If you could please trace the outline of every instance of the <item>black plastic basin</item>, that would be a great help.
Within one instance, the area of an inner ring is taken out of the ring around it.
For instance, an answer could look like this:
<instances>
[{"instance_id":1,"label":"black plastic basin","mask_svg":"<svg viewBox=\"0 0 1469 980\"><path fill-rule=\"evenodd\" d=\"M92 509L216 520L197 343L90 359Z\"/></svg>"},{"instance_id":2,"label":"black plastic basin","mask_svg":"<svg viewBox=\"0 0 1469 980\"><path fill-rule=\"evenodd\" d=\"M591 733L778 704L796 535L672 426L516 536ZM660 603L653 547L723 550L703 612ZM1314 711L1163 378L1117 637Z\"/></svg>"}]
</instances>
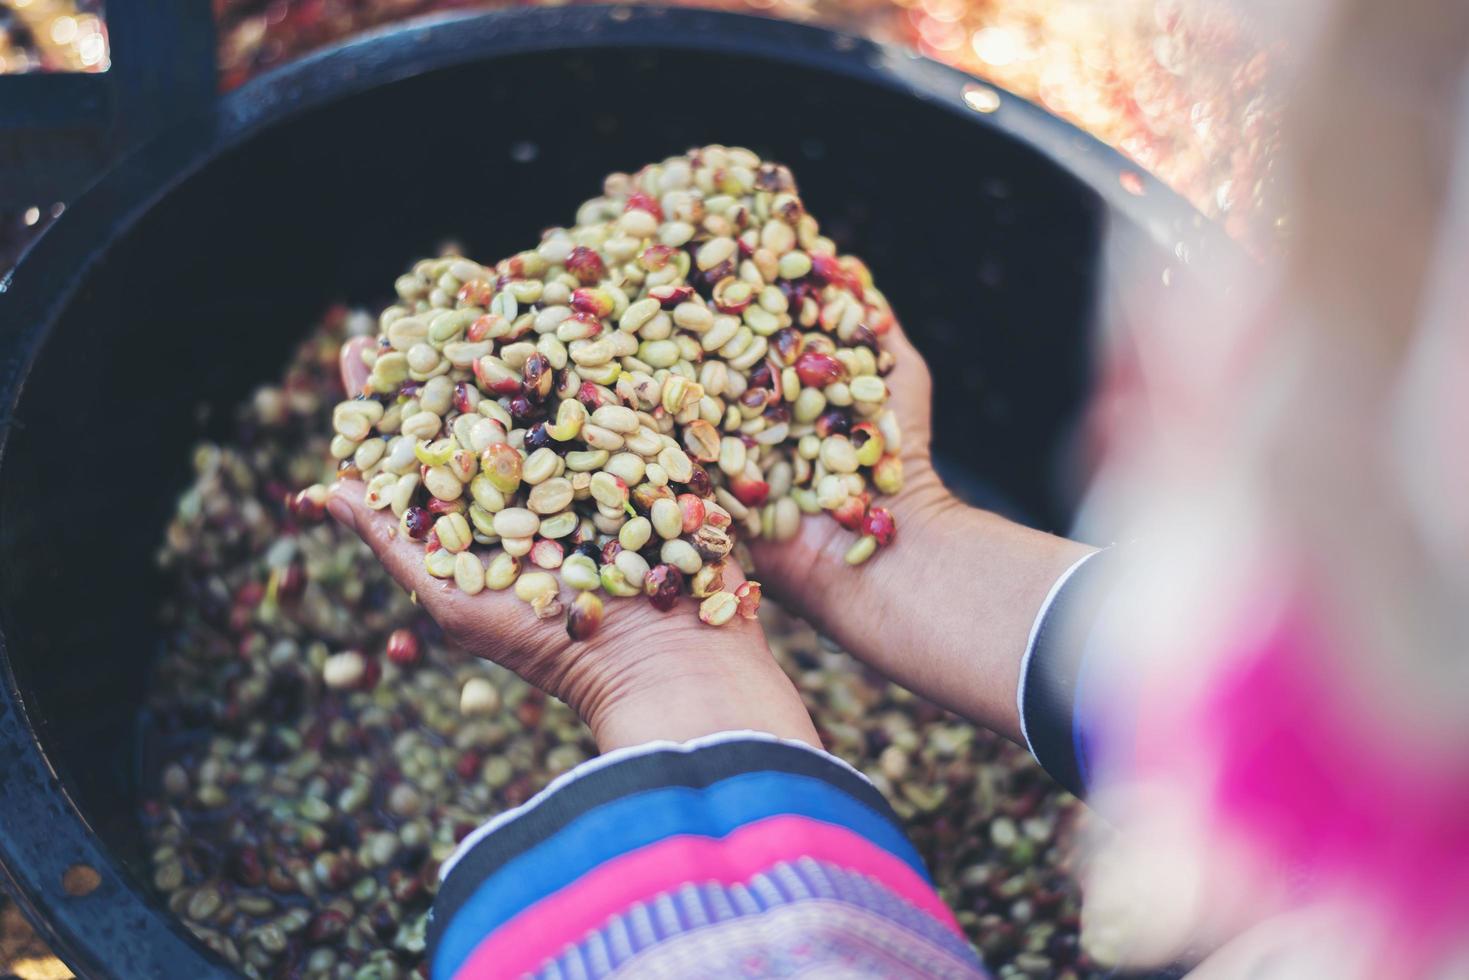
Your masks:
<instances>
[{"instance_id":1,"label":"black plastic basin","mask_svg":"<svg viewBox=\"0 0 1469 980\"><path fill-rule=\"evenodd\" d=\"M709 141L744 145L793 166L809 206L839 243L863 256L935 370L939 451L952 477L1038 525L1064 528L1075 497L1073 431L1088 394L1093 339L1120 306L1100 300L1108 242L1155 281L1180 248L1206 252L1215 234L1187 205L1144 176L1139 196L1122 187L1123 158L1031 105L1002 93L999 110L982 114L963 101L969 77L909 54L808 27L702 11L585 8L522 11L425 22L340 46L251 83L126 161L66 213L1 284L3 454L0 459L0 863L48 942L77 970L92 976L193 978L229 974L152 897L136 814L137 717L150 661L157 649L155 548L188 471L189 447L257 384L276 376L294 342L330 301L380 302L405 264L450 237L487 259L527 246L546 223L567 222L604 175ZM66 894L62 875L78 863L97 870L101 885L83 897Z\"/></svg>"}]
</instances>

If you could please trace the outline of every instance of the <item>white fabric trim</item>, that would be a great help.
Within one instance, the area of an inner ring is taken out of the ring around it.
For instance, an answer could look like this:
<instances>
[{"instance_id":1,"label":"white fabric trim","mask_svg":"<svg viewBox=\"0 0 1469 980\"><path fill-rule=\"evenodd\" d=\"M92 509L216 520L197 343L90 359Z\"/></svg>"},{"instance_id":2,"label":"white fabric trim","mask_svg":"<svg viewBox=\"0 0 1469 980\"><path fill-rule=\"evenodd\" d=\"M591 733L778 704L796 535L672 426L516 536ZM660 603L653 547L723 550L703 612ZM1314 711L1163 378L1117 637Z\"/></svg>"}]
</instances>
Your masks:
<instances>
[{"instance_id":1,"label":"white fabric trim","mask_svg":"<svg viewBox=\"0 0 1469 980\"><path fill-rule=\"evenodd\" d=\"M1027 674L1039 631L1043 620L1061 589L1071 576L1087 561L1101 552L1100 550L1088 553L1077 560L1060 575L1048 592L1035 616L1029 634L1025 651L1021 663L1016 698L1020 726L1027 750L1035 757L1035 752L1029 736L1024 707Z\"/></svg>"},{"instance_id":2,"label":"white fabric trim","mask_svg":"<svg viewBox=\"0 0 1469 980\"><path fill-rule=\"evenodd\" d=\"M444 880L463 855L479 842L512 820L531 811L560 789L592 773L625 760L659 751L690 752L713 745L737 741L760 741L797 747L836 763L870 784L867 777L842 759L801 741L783 738L767 733L748 730L711 733L685 742L661 740L620 748L588 760L559 776L533 797L523 804L500 813L468 835L442 864L439 873L440 882Z\"/></svg>"}]
</instances>

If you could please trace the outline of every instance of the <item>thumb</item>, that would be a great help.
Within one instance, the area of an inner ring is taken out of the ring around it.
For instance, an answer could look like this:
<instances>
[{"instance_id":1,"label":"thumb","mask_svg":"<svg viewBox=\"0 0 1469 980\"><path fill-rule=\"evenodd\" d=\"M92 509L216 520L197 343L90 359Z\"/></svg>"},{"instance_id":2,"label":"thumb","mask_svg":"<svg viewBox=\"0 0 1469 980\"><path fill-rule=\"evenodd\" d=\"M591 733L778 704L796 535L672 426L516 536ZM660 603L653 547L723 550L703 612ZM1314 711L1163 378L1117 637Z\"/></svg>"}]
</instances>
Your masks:
<instances>
[{"instance_id":1,"label":"thumb","mask_svg":"<svg viewBox=\"0 0 1469 980\"><path fill-rule=\"evenodd\" d=\"M932 409L931 400L932 381L928 367L922 356L909 340L901 325L895 321L879 340L883 349L892 353L895 359L894 367L886 379L890 395L889 405L897 415L904 432L905 456L915 458L925 452L928 443Z\"/></svg>"},{"instance_id":2,"label":"thumb","mask_svg":"<svg viewBox=\"0 0 1469 980\"><path fill-rule=\"evenodd\" d=\"M349 397L355 397L363 391L370 374L369 368L363 363L362 354L374 344L374 339L367 337L354 337L341 346L339 357L339 367L345 391Z\"/></svg>"}]
</instances>

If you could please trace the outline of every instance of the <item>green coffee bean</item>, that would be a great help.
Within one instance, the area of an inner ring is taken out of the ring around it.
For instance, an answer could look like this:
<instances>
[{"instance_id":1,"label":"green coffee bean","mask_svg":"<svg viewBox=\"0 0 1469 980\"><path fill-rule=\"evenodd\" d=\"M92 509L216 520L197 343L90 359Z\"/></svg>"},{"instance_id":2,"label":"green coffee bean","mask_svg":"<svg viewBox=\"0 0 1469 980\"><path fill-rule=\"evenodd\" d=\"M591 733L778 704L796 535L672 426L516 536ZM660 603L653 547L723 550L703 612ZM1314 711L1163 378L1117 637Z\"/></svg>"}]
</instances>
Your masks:
<instances>
[{"instance_id":1,"label":"green coffee bean","mask_svg":"<svg viewBox=\"0 0 1469 980\"><path fill-rule=\"evenodd\" d=\"M610 458L610 452L603 450L570 451L564 457L567 469L576 472L595 472L605 465Z\"/></svg>"},{"instance_id":2,"label":"green coffee bean","mask_svg":"<svg viewBox=\"0 0 1469 980\"><path fill-rule=\"evenodd\" d=\"M498 591L506 589L516 582L520 572L521 564L518 558L502 551L491 559L485 574L485 583L487 588Z\"/></svg>"},{"instance_id":3,"label":"green coffee bean","mask_svg":"<svg viewBox=\"0 0 1469 980\"><path fill-rule=\"evenodd\" d=\"M703 600L699 608L699 617L702 622L714 626L723 626L734 618L737 611L739 602L737 597L732 593L724 591L714 593Z\"/></svg>"},{"instance_id":4,"label":"green coffee bean","mask_svg":"<svg viewBox=\"0 0 1469 980\"><path fill-rule=\"evenodd\" d=\"M663 542L660 551L660 557L663 563L673 565L686 575L691 575L699 571L703 564L703 560L693 546L678 537Z\"/></svg>"},{"instance_id":5,"label":"green coffee bean","mask_svg":"<svg viewBox=\"0 0 1469 980\"><path fill-rule=\"evenodd\" d=\"M560 570L563 581L572 588L581 591L594 590L600 587L600 578L597 565L590 557L580 554L571 554L564 559Z\"/></svg>"},{"instance_id":6,"label":"green coffee bean","mask_svg":"<svg viewBox=\"0 0 1469 980\"><path fill-rule=\"evenodd\" d=\"M859 565L871 558L877 547L877 539L871 535L863 535L848 549L844 556L844 561L849 565Z\"/></svg>"},{"instance_id":7,"label":"green coffee bean","mask_svg":"<svg viewBox=\"0 0 1469 980\"><path fill-rule=\"evenodd\" d=\"M540 518L538 514L526 508L513 507L500 510L494 516L494 531L503 538L527 538L533 536L539 528Z\"/></svg>"},{"instance_id":8,"label":"green coffee bean","mask_svg":"<svg viewBox=\"0 0 1469 980\"><path fill-rule=\"evenodd\" d=\"M542 519L537 533L543 538L554 540L564 538L571 534L576 529L580 519L574 511L565 510Z\"/></svg>"},{"instance_id":9,"label":"green coffee bean","mask_svg":"<svg viewBox=\"0 0 1469 980\"><path fill-rule=\"evenodd\" d=\"M647 544L653 532L653 526L647 518L639 516L628 520L619 531L618 539L623 548L632 551L637 551Z\"/></svg>"},{"instance_id":10,"label":"green coffee bean","mask_svg":"<svg viewBox=\"0 0 1469 980\"><path fill-rule=\"evenodd\" d=\"M461 551L455 558L454 580L459 589L470 595L476 595L486 587L485 569L479 558L467 551Z\"/></svg>"}]
</instances>

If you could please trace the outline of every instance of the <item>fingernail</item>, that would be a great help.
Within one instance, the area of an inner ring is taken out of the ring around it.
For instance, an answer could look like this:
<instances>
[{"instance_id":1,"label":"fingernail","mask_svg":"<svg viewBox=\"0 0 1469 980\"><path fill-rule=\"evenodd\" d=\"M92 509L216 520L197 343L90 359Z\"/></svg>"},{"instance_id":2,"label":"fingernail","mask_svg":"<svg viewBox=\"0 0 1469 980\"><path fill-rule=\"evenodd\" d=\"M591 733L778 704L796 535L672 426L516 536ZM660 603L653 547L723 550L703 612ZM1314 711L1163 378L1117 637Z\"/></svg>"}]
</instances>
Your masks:
<instances>
[{"instance_id":1,"label":"fingernail","mask_svg":"<svg viewBox=\"0 0 1469 980\"><path fill-rule=\"evenodd\" d=\"M350 504L337 493L333 493L329 498L326 505L329 512L336 520L349 529L356 530L355 513Z\"/></svg>"}]
</instances>

